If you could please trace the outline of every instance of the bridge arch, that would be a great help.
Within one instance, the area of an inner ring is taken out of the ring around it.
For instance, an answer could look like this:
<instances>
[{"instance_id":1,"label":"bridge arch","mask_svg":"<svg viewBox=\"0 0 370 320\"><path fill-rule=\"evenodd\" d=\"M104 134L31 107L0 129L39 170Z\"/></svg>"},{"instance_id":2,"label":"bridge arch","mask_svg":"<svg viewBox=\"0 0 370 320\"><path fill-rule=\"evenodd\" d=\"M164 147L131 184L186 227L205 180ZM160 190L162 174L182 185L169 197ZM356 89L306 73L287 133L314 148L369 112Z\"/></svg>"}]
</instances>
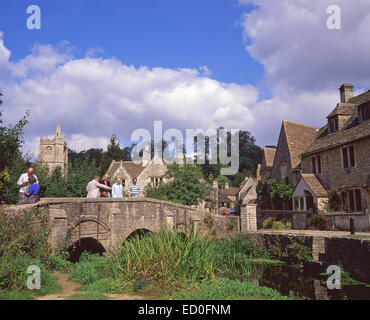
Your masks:
<instances>
[{"instance_id":1,"label":"bridge arch","mask_svg":"<svg viewBox=\"0 0 370 320\"><path fill-rule=\"evenodd\" d=\"M68 249L70 256L69 260L72 262L78 262L82 253L85 251L89 251L88 252L102 255L106 250L102 244L97 239L90 237L85 237L87 238L82 238L74 242Z\"/></svg>"},{"instance_id":2,"label":"bridge arch","mask_svg":"<svg viewBox=\"0 0 370 320\"><path fill-rule=\"evenodd\" d=\"M124 242L125 241L129 241L136 238L137 236L140 239L145 236L153 233L157 233L155 231L145 228L138 228L134 230L125 238Z\"/></svg>"}]
</instances>

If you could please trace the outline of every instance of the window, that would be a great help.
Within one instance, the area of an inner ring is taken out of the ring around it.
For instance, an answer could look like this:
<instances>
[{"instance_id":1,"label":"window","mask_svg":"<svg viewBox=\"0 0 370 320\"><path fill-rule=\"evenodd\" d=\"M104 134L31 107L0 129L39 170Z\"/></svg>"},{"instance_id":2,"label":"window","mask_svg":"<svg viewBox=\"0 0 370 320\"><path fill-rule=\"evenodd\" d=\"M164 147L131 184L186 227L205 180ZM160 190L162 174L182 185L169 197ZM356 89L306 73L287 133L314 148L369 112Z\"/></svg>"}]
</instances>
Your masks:
<instances>
[{"instance_id":1,"label":"window","mask_svg":"<svg viewBox=\"0 0 370 320\"><path fill-rule=\"evenodd\" d=\"M354 146L350 146L342 149L343 161L343 166L345 169L353 167L355 167L355 153Z\"/></svg>"},{"instance_id":2,"label":"window","mask_svg":"<svg viewBox=\"0 0 370 320\"><path fill-rule=\"evenodd\" d=\"M349 153L350 163L351 167L355 167L355 161L354 146L350 146L349 149Z\"/></svg>"},{"instance_id":3,"label":"window","mask_svg":"<svg viewBox=\"0 0 370 320\"><path fill-rule=\"evenodd\" d=\"M359 109L359 116L360 122L364 122L370 120L370 104L366 104L368 105L360 106Z\"/></svg>"},{"instance_id":4,"label":"window","mask_svg":"<svg viewBox=\"0 0 370 320\"><path fill-rule=\"evenodd\" d=\"M121 181L122 186L125 187L126 185L126 181L127 180L123 179Z\"/></svg>"},{"instance_id":5,"label":"window","mask_svg":"<svg viewBox=\"0 0 370 320\"><path fill-rule=\"evenodd\" d=\"M348 161L347 148L343 148L342 150L343 160L343 164L344 168L348 168Z\"/></svg>"},{"instance_id":6,"label":"window","mask_svg":"<svg viewBox=\"0 0 370 320\"><path fill-rule=\"evenodd\" d=\"M283 163L281 163L280 167L281 179L285 179L287 176L287 165L284 161Z\"/></svg>"},{"instance_id":7,"label":"window","mask_svg":"<svg viewBox=\"0 0 370 320\"><path fill-rule=\"evenodd\" d=\"M312 173L317 174L315 173L321 174L322 172L321 161L321 157L319 156L315 157L312 157L311 159Z\"/></svg>"},{"instance_id":8,"label":"window","mask_svg":"<svg viewBox=\"0 0 370 320\"><path fill-rule=\"evenodd\" d=\"M361 196L361 192L358 188L357 190L355 190L356 207L356 211L361 211L362 209Z\"/></svg>"},{"instance_id":9,"label":"window","mask_svg":"<svg viewBox=\"0 0 370 320\"><path fill-rule=\"evenodd\" d=\"M360 189L357 189L353 190L349 190L347 194L348 194L348 198L347 196L344 197L345 201L347 198L349 202L347 209L349 212L362 211L362 204L361 191Z\"/></svg>"},{"instance_id":10,"label":"window","mask_svg":"<svg viewBox=\"0 0 370 320\"><path fill-rule=\"evenodd\" d=\"M163 182L163 178L155 177L153 178L151 178L151 182L152 186L157 187Z\"/></svg>"},{"instance_id":11,"label":"window","mask_svg":"<svg viewBox=\"0 0 370 320\"><path fill-rule=\"evenodd\" d=\"M355 205L354 196L354 192L353 190L349 190L349 211L351 212L355 211Z\"/></svg>"},{"instance_id":12,"label":"window","mask_svg":"<svg viewBox=\"0 0 370 320\"><path fill-rule=\"evenodd\" d=\"M313 157L311 160L312 168L312 173L316 174L316 158Z\"/></svg>"},{"instance_id":13,"label":"window","mask_svg":"<svg viewBox=\"0 0 370 320\"><path fill-rule=\"evenodd\" d=\"M328 129L329 133L333 133L338 131L338 116L334 116L334 117L329 118L328 123Z\"/></svg>"}]
</instances>

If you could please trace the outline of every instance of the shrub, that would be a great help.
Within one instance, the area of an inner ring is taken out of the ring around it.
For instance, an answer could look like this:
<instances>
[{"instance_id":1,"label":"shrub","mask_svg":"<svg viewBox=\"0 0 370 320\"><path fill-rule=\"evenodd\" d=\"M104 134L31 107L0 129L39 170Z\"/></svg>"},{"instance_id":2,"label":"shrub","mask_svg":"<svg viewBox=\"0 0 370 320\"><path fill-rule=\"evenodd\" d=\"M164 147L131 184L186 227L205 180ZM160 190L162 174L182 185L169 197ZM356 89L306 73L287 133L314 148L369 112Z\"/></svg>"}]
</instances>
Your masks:
<instances>
[{"instance_id":1,"label":"shrub","mask_svg":"<svg viewBox=\"0 0 370 320\"><path fill-rule=\"evenodd\" d=\"M114 277L114 266L111 260L105 258L96 254L92 254L86 251L80 256L80 262L73 265L72 273L71 274L70 279L78 283L86 285L94 282L104 278L110 278Z\"/></svg>"},{"instance_id":2,"label":"shrub","mask_svg":"<svg viewBox=\"0 0 370 320\"><path fill-rule=\"evenodd\" d=\"M30 292L27 288L27 280L30 275L27 272L27 268L32 265L35 265L39 267L41 272L41 289L32 291L32 294L37 295L44 295L59 292L61 288L56 281L56 277L51 274L39 258L32 258L23 253L18 255L9 255L0 260L0 289L10 291L25 291Z\"/></svg>"},{"instance_id":3,"label":"shrub","mask_svg":"<svg viewBox=\"0 0 370 320\"><path fill-rule=\"evenodd\" d=\"M284 218L279 220L275 217L269 217L263 221L262 226L263 229L272 229L281 230L288 229L292 229L292 222L289 220Z\"/></svg>"},{"instance_id":4,"label":"shrub","mask_svg":"<svg viewBox=\"0 0 370 320\"><path fill-rule=\"evenodd\" d=\"M282 295L276 290L266 287L256 286L249 282L242 282L224 278L215 279L202 282L198 287L197 292L189 292L181 293L175 296L174 299L183 300L229 300L252 299L259 299L282 300L288 299L288 297Z\"/></svg>"},{"instance_id":5,"label":"shrub","mask_svg":"<svg viewBox=\"0 0 370 320\"><path fill-rule=\"evenodd\" d=\"M4 257L6 255L11 255L26 254L32 257L46 257L50 251L49 249L48 238L50 231L48 216L44 210L38 211L28 211L20 213L14 216L10 216L0 212L0 257Z\"/></svg>"},{"instance_id":6,"label":"shrub","mask_svg":"<svg viewBox=\"0 0 370 320\"><path fill-rule=\"evenodd\" d=\"M315 213L310 217L308 222L309 228L309 229L318 230L330 230L330 223L327 217L326 218L323 214L317 213Z\"/></svg>"}]
</instances>

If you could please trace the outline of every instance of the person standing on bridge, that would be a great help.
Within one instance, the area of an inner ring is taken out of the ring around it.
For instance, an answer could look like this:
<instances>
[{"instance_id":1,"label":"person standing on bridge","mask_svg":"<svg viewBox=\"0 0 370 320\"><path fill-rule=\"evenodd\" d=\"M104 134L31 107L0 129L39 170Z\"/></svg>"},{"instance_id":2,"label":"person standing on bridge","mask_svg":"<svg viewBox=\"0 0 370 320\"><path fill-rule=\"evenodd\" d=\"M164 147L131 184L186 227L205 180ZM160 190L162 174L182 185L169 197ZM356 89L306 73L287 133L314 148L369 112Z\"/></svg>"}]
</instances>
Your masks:
<instances>
[{"instance_id":1,"label":"person standing on bridge","mask_svg":"<svg viewBox=\"0 0 370 320\"><path fill-rule=\"evenodd\" d=\"M122 198L123 196L123 187L121 183L121 179L117 178L116 182L112 187L112 197L115 198Z\"/></svg>"},{"instance_id":2,"label":"person standing on bridge","mask_svg":"<svg viewBox=\"0 0 370 320\"><path fill-rule=\"evenodd\" d=\"M25 194L30 184L29 181L30 177L34 177L36 179L36 183L38 184L38 180L35 174L34 175L34 170L33 168L29 168L27 171L27 173L23 173L20 177L17 183L18 186L20 187L19 192L19 201L20 201L24 200Z\"/></svg>"},{"instance_id":3,"label":"person standing on bridge","mask_svg":"<svg viewBox=\"0 0 370 320\"><path fill-rule=\"evenodd\" d=\"M137 183L137 178L133 178L133 183L129 186L128 191L130 199L131 198L137 198L141 196L142 190L140 185L138 184Z\"/></svg>"},{"instance_id":4,"label":"person standing on bridge","mask_svg":"<svg viewBox=\"0 0 370 320\"><path fill-rule=\"evenodd\" d=\"M100 178L99 176L95 176L94 180L90 181L87 186L86 189L88 193L87 196L87 198L99 198L100 196L100 189L109 190L109 191L113 189L112 188L105 185L99 183Z\"/></svg>"}]
</instances>

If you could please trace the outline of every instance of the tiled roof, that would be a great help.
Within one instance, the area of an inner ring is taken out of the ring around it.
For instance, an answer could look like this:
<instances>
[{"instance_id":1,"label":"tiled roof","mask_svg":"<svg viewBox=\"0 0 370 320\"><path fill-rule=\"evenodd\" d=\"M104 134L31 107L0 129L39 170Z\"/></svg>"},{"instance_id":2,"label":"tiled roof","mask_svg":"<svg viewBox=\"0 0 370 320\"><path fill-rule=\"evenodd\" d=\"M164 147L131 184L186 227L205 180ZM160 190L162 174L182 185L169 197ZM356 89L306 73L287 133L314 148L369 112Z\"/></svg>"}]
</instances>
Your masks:
<instances>
[{"instance_id":1,"label":"tiled roof","mask_svg":"<svg viewBox=\"0 0 370 320\"><path fill-rule=\"evenodd\" d=\"M111 176L115 173L122 163L122 166L128 173L131 177L131 178L138 177L140 174L146 167L141 165L135 164L134 162L130 161L121 161L123 162L117 161L113 161L107 173L108 174Z\"/></svg>"},{"instance_id":2,"label":"tiled roof","mask_svg":"<svg viewBox=\"0 0 370 320\"><path fill-rule=\"evenodd\" d=\"M301 178L305 181L313 193L318 197L327 197L328 195L327 191L326 190L322 185L315 175L316 174L305 174L303 173Z\"/></svg>"},{"instance_id":3,"label":"tiled roof","mask_svg":"<svg viewBox=\"0 0 370 320\"><path fill-rule=\"evenodd\" d=\"M264 150L263 150L266 163L266 167L272 167L273 165L276 152L276 148L265 147Z\"/></svg>"},{"instance_id":4,"label":"tiled roof","mask_svg":"<svg viewBox=\"0 0 370 320\"><path fill-rule=\"evenodd\" d=\"M316 138L313 142L303 153L303 155L307 155L313 153L321 151L326 149L335 147L368 137L370 137L370 121L359 123L358 114L358 106L362 105L363 103L370 102L370 91L360 95L349 100L349 101L355 105L353 109L352 113L343 125L337 132L328 134L328 125L326 124L320 129Z\"/></svg>"},{"instance_id":5,"label":"tiled roof","mask_svg":"<svg viewBox=\"0 0 370 320\"><path fill-rule=\"evenodd\" d=\"M291 163L291 167L295 168L299 165L300 161L300 155L311 145L317 134L318 128L313 127L293 122L285 120L283 122L283 129L285 132L289 150Z\"/></svg>"},{"instance_id":6,"label":"tiled roof","mask_svg":"<svg viewBox=\"0 0 370 320\"><path fill-rule=\"evenodd\" d=\"M351 115L354 111L356 105L355 104L345 103L338 103L336 107L328 116L328 118L333 116L336 115Z\"/></svg>"},{"instance_id":7,"label":"tiled roof","mask_svg":"<svg viewBox=\"0 0 370 320\"><path fill-rule=\"evenodd\" d=\"M232 200L226 195L222 192L220 192L218 196L218 202L227 203L232 203Z\"/></svg>"},{"instance_id":8,"label":"tiled roof","mask_svg":"<svg viewBox=\"0 0 370 320\"><path fill-rule=\"evenodd\" d=\"M229 187L228 189L224 189L223 192L225 195L230 196L236 196L239 192L239 188L237 187Z\"/></svg>"}]
</instances>

